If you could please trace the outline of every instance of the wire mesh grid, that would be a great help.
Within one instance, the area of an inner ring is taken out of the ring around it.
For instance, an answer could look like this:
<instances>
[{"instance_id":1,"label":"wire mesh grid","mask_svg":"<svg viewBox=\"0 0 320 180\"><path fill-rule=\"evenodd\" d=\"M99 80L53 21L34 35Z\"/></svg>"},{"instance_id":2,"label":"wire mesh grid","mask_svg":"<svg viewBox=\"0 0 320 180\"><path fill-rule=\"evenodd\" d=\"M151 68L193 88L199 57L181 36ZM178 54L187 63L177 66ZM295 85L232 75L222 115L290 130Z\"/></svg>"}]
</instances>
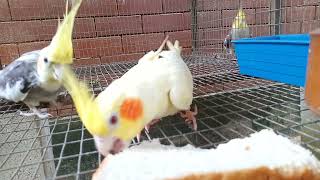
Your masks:
<instances>
[{"instance_id":1,"label":"wire mesh grid","mask_svg":"<svg viewBox=\"0 0 320 180\"><path fill-rule=\"evenodd\" d=\"M184 48L184 58L194 76L194 102L198 107L198 131L192 131L179 116L166 117L150 129L150 134L142 134L142 140L157 138L164 144L172 144L176 146L191 144L201 148L212 148L231 139L244 137L263 128L271 128L284 135L299 142L320 157L320 117L313 114L305 104L302 88L239 74L236 58L231 54L226 54L223 47L223 41L231 26L234 17L240 6L245 11L252 36L298 33L308 32L320 26L320 2L316 0L261 0L257 1L237 0L218 1L206 0L132 0L128 1L118 0L84 0L75 23L74 42L76 64L75 71L80 79L86 81L94 94L98 94L115 79L119 77L132 67L145 52L158 47L165 35L169 34L171 39L178 39ZM37 118L19 116L17 110L28 110L22 103L16 103L0 100L0 174L2 179L89 179L103 158L97 152L92 138L80 121L71 102L67 102L58 108L50 107L49 111L55 117L41 120ZM56 19L63 16L65 1L59 0L52 2L48 0L38 1L7 0L0 13L5 13L7 5L10 18L0 17L0 29L6 36L0 34L0 60L4 65L25 52L46 46L56 29ZM60 95L61 99L68 99L68 93ZM132 146L137 143L133 139Z\"/></svg>"},{"instance_id":2,"label":"wire mesh grid","mask_svg":"<svg viewBox=\"0 0 320 180\"><path fill-rule=\"evenodd\" d=\"M193 73L195 81L195 98L194 103L199 107L198 124L198 131L194 131L186 125L182 119L177 116L168 117L163 119L151 129L149 135L142 134L142 141L158 137L163 144L171 144L178 146L190 144L203 148L212 148L233 138L244 137L263 128L272 128L289 137L297 140L316 153L320 153L320 117L311 118L311 113L303 103L303 92L300 88L246 76L240 75L234 61L224 60L225 65L220 68L221 63L216 63L220 60L207 59L201 60L189 56L187 63ZM6 110L2 105L1 118L1 140L0 171L5 180L12 176L16 179L40 179L44 177L62 179L74 178L83 179L90 178L93 171L97 168L102 157L96 151L92 137L85 129L75 113L71 112L72 108L63 116L42 120L35 118L22 117L13 111L9 113L7 109L18 106L8 105ZM119 63L81 67L75 69L80 79L85 80L91 85L92 92L98 93L113 80L119 77L136 63L131 62L127 63ZM19 104L19 108L24 107Z\"/></svg>"}]
</instances>

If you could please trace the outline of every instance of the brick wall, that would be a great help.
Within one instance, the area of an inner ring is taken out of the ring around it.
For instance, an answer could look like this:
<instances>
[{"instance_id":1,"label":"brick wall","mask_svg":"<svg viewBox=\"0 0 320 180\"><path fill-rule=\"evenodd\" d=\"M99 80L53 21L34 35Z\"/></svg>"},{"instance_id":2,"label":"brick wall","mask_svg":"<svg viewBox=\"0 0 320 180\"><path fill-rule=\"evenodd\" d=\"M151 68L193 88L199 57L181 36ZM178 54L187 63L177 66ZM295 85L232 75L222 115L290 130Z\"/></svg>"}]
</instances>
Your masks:
<instances>
[{"instance_id":1,"label":"brick wall","mask_svg":"<svg viewBox=\"0 0 320 180\"><path fill-rule=\"evenodd\" d=\"M106 63L114 61L139 59L146 51L157 48L167 34L180 41L184 48L184 54L189 54L191 50L191 0L84 0L76 18L74 33L74 52L77 59L76 64ZM7 64L20 55L25 52L45 47L49 42L56 30L58 17L62 18L65 8L65 0L0 0L0 58L3 64ZM198 29L198 42L200 52L222 52L222 42L229 30L240 4L247 14L247 21L254 36L271 35L270 16L271 0L227 0L222 1L206 0L198 0L197 5ZM320 9L318 0L282 0L282 17L281 22L282 33L293 33L308 32L319 26Z\"/></svg>"},{"instance_id":2,"label":"brick wall","mask_svg":"<svg viewBox=\"0 0 320 180\"><path fill-rule=\"evenodd\" d=\"M285 33L307 33L317 28L320 28L320 5L319 7L320 1L318 0L284 0L283 4L282 5L283 10L282 13L282 32Z\"/></svg>"},{"instance_id":3,"label":"brick wall","mask_svg":"<svg viewBox=\"0 0 320 180\"><path fill-rule=\"evenodd\" d=\"M74 36L74 52L77 59L76 64L104 63L114 61L139 59L147 50L156 49L162 42L167 33L172 38L180 40L186 54L191 52L191 33L190 0L127 0L123 2L122 0L83 0L75 22ZM65 10L65 0L0 0L0 57L3 64L7 64L20 55L25 52L45 47L49 43L57 28L57 19L62 18Z\"/></svg>"},{"instance_id":4,"label":"brick wall","mask_svg":"<svg viewBox=\"0 0 320 180\"><path fill-rule=\"evenodd\" d=\"M230 30L233 21L238 11L240 3L246 14L246 19L251 31L253 36L270 35L270 13L269 15L270 8L270 4L271 0L259 0L255 1L249 0L226 0L222 1L202 0L198 0L198 7L199 10L198 15L198 26L199 30L198 39L199 51L207 53L219 53L223 52L223 41L226 36Z\"/></svg>"},{"instance_id":5,"label":"brick wall","mask_svg":"<svg viewBox=\"0 0 320 180\"><path fill-rule=\"evenodd\" d=\"M246 13L246 19L253 36L260 36L271 35L274 28L271 24L272 15L271 10L272 0L227 0L222 1L204 0L198 0L198 26L199 30L198 39L199 51L207 53L219 53L223 52L222 42L228 32L230 31L230 27L239 7L240 7L240 4ZM320 27L320 0L282 0L281 11L282 11L281 28L281 34L296 33L306 33Z\"/></svg>"}]
</instances>

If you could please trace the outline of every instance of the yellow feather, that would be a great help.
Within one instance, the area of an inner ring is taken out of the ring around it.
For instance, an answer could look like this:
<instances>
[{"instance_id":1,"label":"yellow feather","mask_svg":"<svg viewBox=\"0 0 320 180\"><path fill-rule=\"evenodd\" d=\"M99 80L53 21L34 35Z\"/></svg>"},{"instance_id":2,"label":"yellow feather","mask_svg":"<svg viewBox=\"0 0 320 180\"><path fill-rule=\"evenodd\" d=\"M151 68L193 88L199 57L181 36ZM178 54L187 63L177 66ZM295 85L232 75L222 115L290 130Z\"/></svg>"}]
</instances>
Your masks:
<instances>
[{"instance_id":1,"label":"yellow feather","mask_svg":"<svg viewBox=\"0 0 320 180\"><path fill-rule=\"evenodd\" d=\"M51 62L62 64L71 64L73 61L73 52L72 37L72 33L74 24L74 20L78 10L82 2L82 0L76 0L76 1L71 10L68 14L66 14L64 19L62 23L59 22L59 25L56 33L52 40L52 41L49 46L51 51L50 50L49 55L51 58Z\"/></svg>"},{"instance_id":2,"label":"yellow feather","mask_svg":"<svg viewBox=\"0 0 320 180\"><path fill-rule=\"evenodd\" d=\"M245 12L241 9L239 9L239 13L238 11L237 15L234 20L232 26L232 28L236 29L240 29L247 28L248 26L246 22L246 16Z\"/></svg>"},{"instance_id":3,"label":"yellow feather","mask_svg":"<svg viewBox=\"0 0 320 180\"><path fill-rule=\"evenodd\" d=\"M64 66L63 73L63 80L62 82L64 86L68 91L72 97L74 103L79 116L81 120L85 126L92 135L102 136L106 136L109 133L107 124L104 120L102 113L99 110L98 104L93 100L93 95L89 93L89 89L86 85L86 84L81 82L77 79L72 71L69 66Z\"/></svg>"}]
</instances>

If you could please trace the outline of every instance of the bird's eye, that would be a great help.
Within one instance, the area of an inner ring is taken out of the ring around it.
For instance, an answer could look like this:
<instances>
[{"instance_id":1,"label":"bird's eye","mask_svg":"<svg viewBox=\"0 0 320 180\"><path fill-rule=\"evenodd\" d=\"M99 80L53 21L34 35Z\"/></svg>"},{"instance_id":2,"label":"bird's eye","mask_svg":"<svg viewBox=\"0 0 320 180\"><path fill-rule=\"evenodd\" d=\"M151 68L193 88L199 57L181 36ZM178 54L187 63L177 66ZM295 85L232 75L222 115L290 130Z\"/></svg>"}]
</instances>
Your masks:
<instances>
[{"instance_id":1,"label":"bird's eye","mask_svg":"<svg viewBox=\"0 0 320 180\"><path fill-rule=\"evenodd\" d=\"M110 119L110 124L112 125L116 125L118 122L118 118L116 117L118 116L112 115Z\"/></svg>"},{"instance_id":2,"label":"bird's eye","mask_svg":"<svg viewBox=\"0 0 320 180\"><path fill-rule=\"evenodd\" d=\"M48 63L48 59L46 58L44 58L44 62L47 63Z\"/></svg>"}]
</instances>

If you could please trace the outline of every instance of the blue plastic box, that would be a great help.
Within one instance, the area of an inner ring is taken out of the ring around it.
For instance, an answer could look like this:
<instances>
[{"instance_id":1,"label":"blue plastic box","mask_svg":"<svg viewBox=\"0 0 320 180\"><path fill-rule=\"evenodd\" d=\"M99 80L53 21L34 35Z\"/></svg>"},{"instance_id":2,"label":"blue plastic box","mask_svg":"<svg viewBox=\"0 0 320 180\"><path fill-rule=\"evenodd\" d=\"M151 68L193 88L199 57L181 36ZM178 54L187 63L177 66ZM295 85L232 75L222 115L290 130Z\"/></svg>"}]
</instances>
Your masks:
<instances>
[{"instance_id":1,"label":"blue plastic box","mask_svg":"<svg viewBox=\"0 0 320 180\"><path fill-rule=\"evenodd\" d=\"M310 39L309 34L292 34L290 35L285 35L269 36L253 38L247 38L233 41L241 75L242 74L253 76L289 84L304 87L305 85L306 70L308 58L308 54Z\"/></svg>"}]
</instances>

